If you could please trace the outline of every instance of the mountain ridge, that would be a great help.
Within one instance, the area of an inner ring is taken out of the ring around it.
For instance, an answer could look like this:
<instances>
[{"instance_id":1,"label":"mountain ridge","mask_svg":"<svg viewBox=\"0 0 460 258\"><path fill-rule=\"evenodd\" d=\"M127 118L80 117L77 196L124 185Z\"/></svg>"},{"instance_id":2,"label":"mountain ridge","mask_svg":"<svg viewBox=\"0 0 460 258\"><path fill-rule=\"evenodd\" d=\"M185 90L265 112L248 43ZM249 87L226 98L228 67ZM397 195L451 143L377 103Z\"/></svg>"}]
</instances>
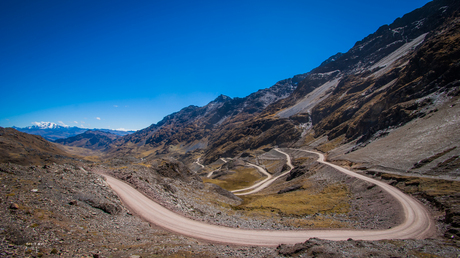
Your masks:
<instances>
[{"instance_id":1,"label":"mountain ridge","mask_svg":"<svg viewBox=\"0 0 460 258\"><path fill-rule=\"evenodd\" d=\"M243 98L232 98L220 96L203 107L190 106L167 116L161 121L135 133L116 140L107 150L108 156L123 156L128 154L135 158L155 157L157 155L183 155L193 152L192 156L201 157L206 165L222 157L234 157L246 150L253 150L267 146L301 146L325 136L328 142L336 140L335 145L342 144L358 139L365 141L378 131L390 127L400 126L423 114L417 111L422 105L405 102L422 98L430 94L431 87L426 83L418 88L427 88L426 92L407 98L396 97L404 88L413 92L404 80L410 80L408 70L416 64L417 55L425 44L435 44L437 29L444 30L442 26L459 11L459 2L450 0L434 1L399 18L389 25L383 25L374 32L356 43L348 52L334 55L309 72L278 82L270 88L258 91ZM443 66L453 63L448 54L445 58Z\"/></svg>"},{"instance_id":2,"label":"mountain ridge","mask_svg":"<svg viewBox=\"0 0 460 258\"><path fill-rule=\"evenodd\" d=\"M48 141L42 137L37 135L33 135L21 132L13 128L6 128L0 127L0 163L5 163L10 162L23 165L59 163L75 161L74 160L78 158L68 153L67 152L54 143Z\"/></svg>"},{"instance_id":3,"label":"mountain ridge","mask_svg":"<svg viewBox=\"0 0 460 258\"><path fill-rule=\"evenodd\" d=\"M58 139L53 142L61 144L68 146L87 148L93 150L103 150L107 148L113 141L122 136L101 130L88 130L83 133L68 138L62 139Z\"/></svg>"},{"instance_id":4,"label":"mountain ridge","mask_svg":"<svg viewBox=\"0 0 460 258\"><path fill-rule=\"evenodd\" d=\"M73 126L73 127L66 125L61 125L51 122L34 122L35 125L22 128L16 127L11 127L17 130L22 132L41 136L48 140L53 141L60 139L64 139L67 138L72 137L85 132L88 130L96 130L103 131L115 134L120 136L124 136L134 132L135 131L127 131L107 129L92 129L84 128Z\"/></svg>"},{"instance_id":5,"label":"mountain ridge","mask_svg":"<svg viewBox=\"0 0 460 258\"><path fill-rule=\"evenodd\" d=\"M155 154L164 154L169 153L172 146L180 145L181 148L189 151L204 148L208 145L207 141L212 131L222 127L231 127L253 117L261 112L270 104L280 99L287 97L295 88L306 74L302 74L278 82L270 88L262 89L243 98L231 98L227 96L221 95L203 107L191 106L186 107L179 111L166 116L159 122L128 136L123 137L115 141L113 145L107 151L109 155L117 155L117 152L126 153L138 153L150 148L156 148Z\"/></svg>"}]
</instances>

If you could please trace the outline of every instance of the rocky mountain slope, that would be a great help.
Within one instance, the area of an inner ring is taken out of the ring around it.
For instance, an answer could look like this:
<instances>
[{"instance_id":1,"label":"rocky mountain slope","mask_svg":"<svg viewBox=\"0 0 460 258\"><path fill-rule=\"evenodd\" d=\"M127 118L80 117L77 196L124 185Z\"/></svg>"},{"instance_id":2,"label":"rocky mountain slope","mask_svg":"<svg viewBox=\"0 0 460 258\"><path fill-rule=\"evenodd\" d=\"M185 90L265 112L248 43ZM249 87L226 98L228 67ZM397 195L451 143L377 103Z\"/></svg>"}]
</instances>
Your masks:
<instances>
[{"instance_id":1,"label":"rocky mountain slope","mask_svg":"<svg viewBox=\"0 0 460 258\"><path fill-rule=\"evenodd\" d=\"M212 133L221 128L233 128L244 122L253 118L259 114L269 105L290 95L297 85L306 75L297 75L292 78L281 81L269 88L258 91L244 98L232 98L222 95L203 107L191 106L185 108L180 111L167 116L157 124L153 124L149 127L132 134L116 140L107 153L117 156L119 154L127 154L145 156L158 154L175 153L184 153L198 149L202 149L207 148Z\"/></svg>"},{"instance_id":2,"label":"rocky mountain slope","mask_svg":"<svg viewBox=\"0 0 460 258\"><path fill-rule=\"evenodd\" d=\"M4 128L0 127L0 163L5 163L10 162L23 165L34 164L44 164L56 162L62 163L70 161L74 159L71 155L67 153L57 145L46 140L40 136L32 135L18 131L12 128Z\"/></svg>"},{"instance_id":3,"label":"rocky mountain slope","mask_svg":"<svg viewBox=\"0 0 460 258\"><path fill-rule=\"evenodd\" d=\"M265 145L288 145L316 147L324 151L329 151L340 145L356 141L355 150L363 146L368 141L387 134L387 130L402 126L411 121L436 111L438 107L447 101L453 101L459 97L459 62L458 36L459 30L458 1L435 1L396 20L390 25L383 26L374 33L359 42L345 54L338 54L307 74L291 95L267 107L262 114L230 130L222 130L213 134L211 143L205 151L204 161L211 162L222 156L233 156L245 149L256 149Z\"/></svg>"},{"instance_id":4,"label":"rocky mountain slope","mask_svg":"<svg viewBox=\"0 0 460 258\"><path fill-rule=\"evenodd\" d=\"M15 164L0 164L0 201L0 257L213 257L217 254L244 257L249 254L261 256L265 253L274 257L276 253L273 248L255 247L236 247L207 243L199 243L194 239L173 234L140 219L124 207L121 201L107 184L102 176L92 170L109 170L105 168L93 168L87 164L75 162L74 164L54 164L43 166L23 166ZM152 190L161 192L166 195L179 195L185 186L190 187L186 182L191 180L185 176L177 180L163 176L155 171L144 168L142 173L134 171L131 181L141 186L146 185L145 180L138 179L140 174L156 185L148 187ZM226 201L221 197L213 191L206 190L201 182L204 191L218 201ZM168 191L162 190L167 187Z\"/></svg>"}]
</instances>

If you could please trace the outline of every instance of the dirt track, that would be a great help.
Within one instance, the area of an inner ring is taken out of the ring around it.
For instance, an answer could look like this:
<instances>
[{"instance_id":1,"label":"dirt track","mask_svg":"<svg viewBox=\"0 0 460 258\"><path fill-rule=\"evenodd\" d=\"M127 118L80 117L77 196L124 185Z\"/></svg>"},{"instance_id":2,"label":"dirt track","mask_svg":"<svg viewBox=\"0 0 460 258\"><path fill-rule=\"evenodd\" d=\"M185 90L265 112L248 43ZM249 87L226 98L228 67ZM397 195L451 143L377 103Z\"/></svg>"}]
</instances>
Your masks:
<instances>
[{"instance_id":1,"label":"dirt track","mask_svg":"<svg viewBox=\"0 0 460 258\"><path fill-rule=\"evenodd\" d=\"M248 164L251 166L256 167L259 171L267 176L267 178L252 186L242 189L231 191L236 195L238 196L247 195L251 194L256 193L266 188L279 178L284 176L288 174L294 167L291 162L291 160L290 156L286 153L276 148L275 147L275 151L285 155L287 158L287 165L291 168L287 171L286 171L280 175L274 177L263 168L259 166L252 164ZM252 191L246 192L243 191L247 191L250 190ZM239 193L243 192L245 193Z\"/></svg>"},{"instance_id":2,"label":"dirt track","mask_svg":"<svg viewBox=\"0 0 460 258\"><path fill-rule=\"evenodd\" d=\"M357 240L405 239L410 239L414 238L418 239L428 237L433 230L434 225L426 209L419 203L395 188L382 182L360 175L351 171L325 161L323 155L319 153L304 150L296 149L297 150L313 153L319 155L318 162L331 166L341 172L377 185L388 192L402 204L406 218L402 224L393 228L386 230L310 230L288 231L248 230L218 226L196 221L186 218L167 209L155 202L151 200L127 184L110 176L106 176L107 181L112 188L119 196L127 207L133 212L144 219L168 230L191 237L217 242L240 245L276 246L280 244L293 244L303 242L312 237L331 240L345 240L351 238Z\"/></svg>"}]
</instances>

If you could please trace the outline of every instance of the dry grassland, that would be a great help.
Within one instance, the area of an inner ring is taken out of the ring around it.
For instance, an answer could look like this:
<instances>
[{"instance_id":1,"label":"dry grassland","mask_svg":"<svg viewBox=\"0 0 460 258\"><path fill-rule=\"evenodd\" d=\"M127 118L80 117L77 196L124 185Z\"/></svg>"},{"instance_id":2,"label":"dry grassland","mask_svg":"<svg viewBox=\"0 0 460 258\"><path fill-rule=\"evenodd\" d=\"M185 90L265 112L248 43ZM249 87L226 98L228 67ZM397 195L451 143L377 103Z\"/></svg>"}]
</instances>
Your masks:
<instances>
[{"instance_id":1,"label":"dry grassland","mask_svg":"<svg viewBox=\"0 0 460 258\"><path fill-rule=\"evenodd\" d=\"M232 173L219 177L218 179L202 178L205 183L209 182L217 185L229 191L235 190L251 186L259 180L263 178L261 174L255 168L251 167L246 167L238 166L230 172Z\"/></svg>"}]
</instances>

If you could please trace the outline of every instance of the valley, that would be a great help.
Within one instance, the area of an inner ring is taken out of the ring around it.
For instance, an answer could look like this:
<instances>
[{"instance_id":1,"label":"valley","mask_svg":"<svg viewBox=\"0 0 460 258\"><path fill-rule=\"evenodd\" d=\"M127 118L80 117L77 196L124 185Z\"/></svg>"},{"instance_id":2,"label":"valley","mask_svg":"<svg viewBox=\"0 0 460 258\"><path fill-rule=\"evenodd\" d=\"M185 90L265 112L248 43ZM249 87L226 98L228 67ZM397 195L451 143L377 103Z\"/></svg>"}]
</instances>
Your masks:
<instances>
[{"instance_id":1,"label":"valley","mask_svg":"<svg viewBox=\"0 0 460 258\"><path fill-rule=\"evenodd\" d=\"M460 2L451 0L435 0L379 29L354 45L348 52L336 54L311 71L285 79L242 98L233 98L223 95L203 106L188 106L139 131L85 130L71 127L61 128L52 123L42 123L47 128L0 128L0 237L0 257L318 257L459 257L460 248Z\"/></svg>"}]
</instances>

